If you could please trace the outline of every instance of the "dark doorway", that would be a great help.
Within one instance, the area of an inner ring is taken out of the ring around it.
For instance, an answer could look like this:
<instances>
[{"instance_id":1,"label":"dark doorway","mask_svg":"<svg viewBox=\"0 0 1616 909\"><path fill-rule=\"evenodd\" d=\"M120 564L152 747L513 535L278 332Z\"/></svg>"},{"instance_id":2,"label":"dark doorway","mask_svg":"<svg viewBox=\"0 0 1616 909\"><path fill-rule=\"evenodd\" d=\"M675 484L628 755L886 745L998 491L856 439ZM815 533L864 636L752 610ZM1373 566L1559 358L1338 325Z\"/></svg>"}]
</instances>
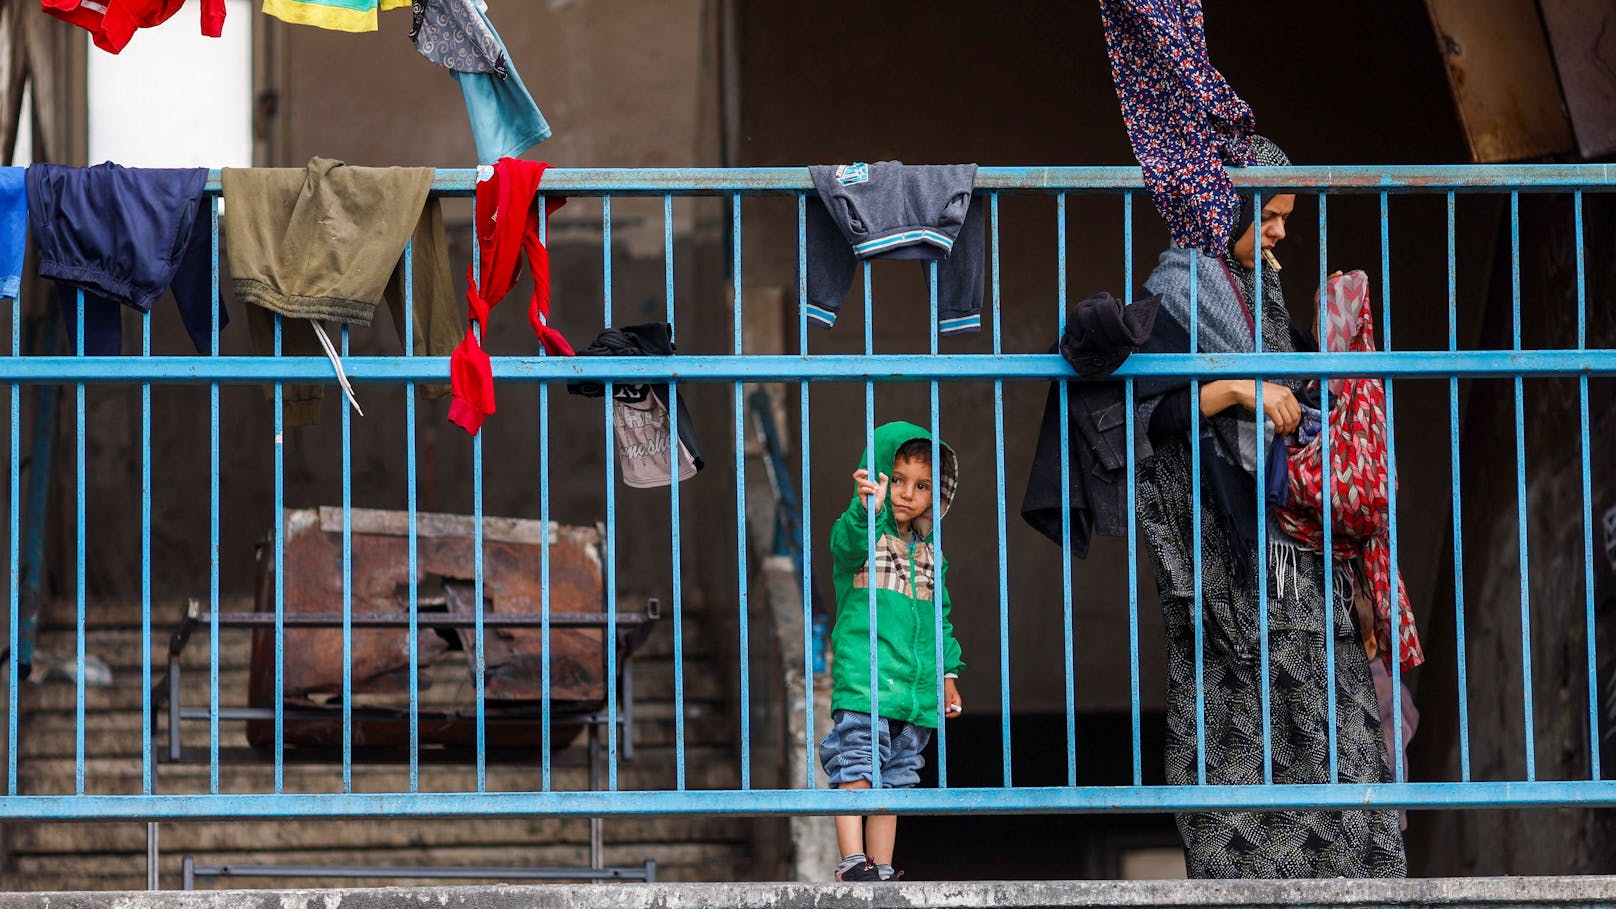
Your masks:
<instances>
[{"instance_id":1,"label":"dark doorway","mask_svg":"<svg viewBox=\"0 0 1616 909\"><path fill-rule=\"evenodd\" d=\"M965 815L907 816L901 820L895 864L912 880L989 880L1112 879L1159 866L1182 846L1170 814ZM1080 714L1077 721L1077 770L1079 785L1124 786L1132 784L1131 722L1127 713ZM1065 717L1059 714L1015 715L1012 720L1012 782L1017 786L1064 786L1067 782ZM1002 785L1002 736L999 716L979 715L952 722L948 728L949 787L997 787ZM1160 713L1145 713L1141 725L1143 783L1161 785L1164 718ZM921 786L937 786L935 739L929 749Z\"/></svg>"}]
</instances>

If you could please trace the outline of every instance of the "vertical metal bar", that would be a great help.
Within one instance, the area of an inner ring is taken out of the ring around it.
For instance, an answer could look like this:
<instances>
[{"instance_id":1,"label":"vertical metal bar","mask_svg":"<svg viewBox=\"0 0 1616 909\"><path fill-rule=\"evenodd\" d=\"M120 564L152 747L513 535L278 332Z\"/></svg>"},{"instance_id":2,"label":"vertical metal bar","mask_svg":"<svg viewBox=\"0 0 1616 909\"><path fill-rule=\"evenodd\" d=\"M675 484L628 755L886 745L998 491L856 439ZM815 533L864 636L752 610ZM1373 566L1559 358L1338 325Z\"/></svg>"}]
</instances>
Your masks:
<instances>
[{"instance_id":1,"label":"vertical metal bar","mask_svg":"<svg viewBox=\"0 0 1616 909\"><path fill-rule=\"evenodd\" d=\"M351 406L346 399L341 402L342 532L341 548L342 558L342 651L343 655L342 702L342 792L352 792L352 752L353 748L352 709L352 679L353 661L352 620L352 505ZM340 354L345 358L349 353L350 332L348 324L342 324L340 334Z\"/></svg>"},{"instance_id":2,"label":"vertical metal bar","mask_svg":"<svg viewBox=\"0 0 1616 909\"><path fill-rule=\"evenodd\" d=\"M160 889L159 867L160 841L159 823L149 821L146 825L147 837L147 889L154 891Z\"/></svg>"},{"instance_id":3,"label":"vertical metal bar","mask_svg":"<svg viewBox=\"0 0 1616 909\"><path fill-rule=\"evenodd\" d=\"M1195 692L1197 783L1203 785L1207 782L1205 735L1204 648L1202 573L1202 527L1201 518L1202 500L1200 420L1200 378L1192 377L1190 382L1189 407L1191 418L1190 434L1192 477L1191 504L1192 525L1193 617ZM1190 353L1198 352L1199 288L1199 250L1192 246L1190 253L1189 308L1190 312L1189 339Z\"/></svg>"},{"instance_id":4,"label":"vertical metal bar","mask_svg":"<svg viewBox=\"0 0 1616 909\"><path fill-rule=\"evenodd\" d=\"M685 668L683 656L682 587L682 523L680 467L679 391L677 381L670 381L668 387L670 454L670 554L672 579L671 596L673 618L676 788L682 790L686 788ZM675 305L673 203L672 194L665 194L663 198L664 208L664 242L666 319L675 338L676 312ZM810 737L812 720L810 711L809 719ZM811 673L804 676L809 680L811 689Z\"/></svg>"},{"instance_id":5,"label":"vertical metal bar","mask_svg":"<svg viewBox=\"0 0 1616 909\"><path fill-rule=\"evenodd\" d=\"M1070 499L1070 467L1069 396L1067 383L1063 381L1058 384L1059 403L1061 511L1062 596L1063 610L1064 699L1066 728L1066 765L1068 786L1077 786L1076 757L1076 719L1074 669L1074 633ZM1056 195L1057 217L1057 335L1063 334L1066 327L1067 282L1066 261L1066 194L1062 191Z\"/></svg>"},{"instance_id":6,"label":"vertical metal bar","mask_svg":"<svg viewBox=\"0 0 1616 909\"><path fill-rule=\"evenodd\" d=\"M549 384L541 383L538 388L540 520L545 542L540 554L541 590L541 634L543 658L541 662L541 789L548 792L552 786L552 677L550 553L553 542L550 517L549 446ZM547 201L540 193L536 199L540 243L547 243ZM547 354L541 343L538 347L540 357Z\"/></svg>"},{"instance_id":7,"label":"vertical metal bar","mask_svg":"<svg viewBox=\"0 0 1616 909\"><path fill-rule=\"evenodd\" d=\"M618 766L617 692L617 592L616 588L617 566L615 504L616 478L614 408L614 382L606 381L603 399L603 414L605 445L604 458L606 491L605 535L605 592L607 623L606 639L607 693L607 790L616 790ZM610 326L613 320L612 304L611 195L603 196L602 224L603 236L603 302L604 324Z\"/></svg>"},{"instance_id":8,"label":"vertical metal bar","mask_svg":"<svg viewBox=\"0 0 1616 909\"><path fill-rule=\"evenodd\" d=\"M10 577L8 612L7 707L7 796L18 796L18 729L20 632L21 521L20 488L21 383L14 381L11 385L9 484L9 521ZM21 358L21 312L20 294L11 299L11 357Z\"/></svg>"},{"instance_id":9,"label":"vertical metal bar","mask_svg":"<svg viewBox=\"0 0 1616 909\"><path fill-rule=\"evenodd\" d=\"M993 385L995 432L995 484L997 509L999 630L1001 770L1003 788L1012 788L1011 688L1010 663L1007 509L1005 472L1004 382L997 378ZM993 352L996 356L1002 354L1002 310L1000 252L999 192L989 192L990 209Z\"/></svg>"},{"instance_id":10,"label":"vertical metal bar","mask_svg":"<svg viewBox=\"0 0 1616 909\"><path fill-rule=\"evenodd\" d=\"M472 439L473 455L473 488L474 628L474 664L475 746L476 750L475 769L476 792L485 792L487 787L486 655L484 588L484 532L483 435L480 429Z\"/></svg>"},{"instance_id":11,"label":"vertical metal bar","mask_svg":"<svg viewBox=\"0 0 1616 909\"><path fill-rule=\"evenodd\" d=\"M1132 785L1142 786L1142 708L1139 649L1138 555L1136 468L1135 382L1130 378L1124 381L1125 428L1126 446L1124 457L1128 523L1127 554L1131 752L1132 756ZM1133 304L1133 192L1123 194L1124 230L1124 273L1123 286L1125 306Z\"/></svg>"},{"instance_id":12,"label":"vertical metal bar","mask_svg":"<svg viewBox=\"0 0 1616 909\"><path fill-rule=\"evenodd\" d=\"M934 650L936 673L934 685L937 704L936 750L938 769L938 788L948 788L947 763L947 708L945 704L943 617L944 564L942 526L944 516L941 500L934 498L932 509L932 536L934 581L932 589L934 637ZM933 466L933 491L940 488L939 480L944 469L940 438L940 402L938 381L929 382L930 404L931 462ZM935 357L938 353L938 263L934 259L927 266L929 293L930 328L929 337L930 354Z\"/></svg>"},{"instance_id":13,"label":"vertical metal bar","mask_svg":"<svg viewBox=\"0 0 1616 909\"><path fill-rule=\"evenodd\" d=\"M416 395L415 382L405 382L406 438L408 617L407 637L409 705L408 731L409 767L408 789L411 793L419 791L420 749L419 710L419 578L417 506ZM406 244L404 255L404 357L414 357L413 240Z\"/></svg>"},{"instance_id":14,"label":"vertical metal bar","mask_svg":"<svg viewBox=\"0 0 1616 909\"><path fill-rule=\"evenodd\" d=\"M1326 782L1338 782L1337 694L1333 536L1333 483L1323 483L1321 514L1328 517L1322 521L1323 611L1322 628L1325 645L1328 760L1328 774ZM1319 211L1319 287L1323 290L1327 286L1328 256L1328 196L1321 192L1318 199ZM1321 464L1331 464L1329 421L1330 407L1330 385L1328 377L1320 376L1319 382L1322 423L1320 437ZM1316 325L1322 328L1328 324L1328 293L1320 292L1317 301Z\"/></svg>"},{"instance_id":15,"label":"vertical metal bar","mask_svg":"<svg viewBox=\"0 0 1616 909\"><path fill-rule=\"evenodd\" d=\"M1266 484L1267 453L1265 443L1265 383L1261 375L1254 378L1254 418L1257 429L1254 435L1254 450L1257 540L1256 551L1256 587L1258 594L1259 674L1263 783L1273 784L1272 737L1272 707L1270 673ZM1252 305L1253 317L1253 351L1263 353L1264 295L1264 278L1262 201L1260 192L1253 192L1253 267L1255 279Z\"/></svg>"},{"instance_id":16,"label":"vertical metal bar","mask_svg":"<svg viewBox=\"0 0 1616 909\"><path fill-rule=\"evenodd\" d=\"M880 680L878 660L878 614L876 585L870 582L867 586L870 672L870 715L873 729L879 729ZM869 481L879 485L881 471L876 460L874 425L874 381L867 379L865 383L866 437L866 467ZM864 259L862 266L864 301L864 355L873 356L873 294L870 262ZM867 570L873 576L876 561L877 529L883 502L873 495L866 500L867 535ZM881 757L879 748L871 748L872 772L871 789L881 789Z\"/></svg>"},{"instance_id":17,"label":"vertical metal bar","mask_svg":"<svg viewBox=\"0 0 1616 909\"><path fill-rule=\"evenodd\" d=\"M151 652L152 638L151 620L152 602L151 569L152 484L151 477L151 384L148 380L141 386L141 569L140 574L141 596L141 681L142 703L141 747L142 759L142 793L154 794L152 674ZM151 356L151 319L148 311L141 315L141 357ZM152 824L147 835L155 851L156 825Z\"/></svg>"},{"instance_id":18,"label":"vertical metal bar","mask_svg":"<svg viewBox=\"0 0 1616 909\"><path fill-rule=\"evenodd\" d=\"M804 642L804 788L813 789L817 786L815 735L815 677L813 656L815 644L813 606L811 514L812 508L809 382L799 382L799 439L801 495L799 499L801 562L800 571ZM797 234L797 269L799 354L806 360L809 354L806 243L806 194L799 192L796 196Z\"/></svg>"},{"instance_id":19,"label":"vertical metal bar","mask_svg":"<svg viewBox=\"0 0 1616 909\"><path fill-rule=\"evenodd\" d=\"M1395 388L1391 377L1386 378L1386 428L1388 473L1387 496L1391 577L1391 599L1389 617L1389 639L1392 650L1391 689L1393 709L1393 759L1394 781L1405 782L1401 674L1403 649L1400 631L1400 575L1397 557L1397 480L1395 446Z\"/></svg>"},{"instance_id":20,"label":"vertical metal bar","mask_svg":"<svg viewBox=\"0 0 1616 909\"><path fill-rule=\"evenodd\" d=\"M475 782L478 793L486 790L486 673L483 590L483 436L480 429L472 438L473 459L474 639L472 662L474 682L475 733ZM481 288L481 252L478 231L473 229L472 281ZM544 204L541 196L537 197L542 240ZM543 566L548 570L548 545L542 550ZM473 325L479 342L484 340L481 326ZM547 583L542 595L548 603ZM548 665L548 650L543 664Z\"/></svg>"},{"instance_id":21,"label":"vertical metal bar","mask_svg":"<svg viewBox=\"0 0 1616 909\"><path fill-rule=\"evenodd\" d=\"M600 787L600 753L598 725L591 723L588 729L588 737L587 760L589 769L588 774L589 791L598 791ZM596 816L589 819L590 834L589 841L590 867L595 870L604 866L603 818Z\"/></svg>"},{"instance_id":22,"label":"vertical metal bar","mask_svg":"<svg viewBox=\"0 0 1616 909\"><path fill-rule=\"evenodd\" d=\"M1584 548L1585 631L1587 646L1587 669L1590 755L1590 779L1597 781L1602 777L1600 742L1598 723L1599 709L1595 623L1593 523L1592 515L1590 409L1588 376L1586 372L1578 376L1581 443L1580 447ZM1574 216L1577 300L1577 344L1579 350L1586 350L1586 286L1583 208L1583 192L1579 190L1574 193Z\"/></svg>"},{"instance_id":23,"label":"vertical metal bar","mask_svg":"<svg viewBox=\"0 0 1616 909\"><path fill-rule=\"evenodd\" d=\"M735 450L738 617L740 690L740 772L742 789L751 789L749 592L748 588L745 468L745 449L743 384L737 380L733 385L734 440ZM732 218L731 231L732 246L733 322L732 337L733 355L743 356L742 225L741 195L735 192L731 197Z\"/></svg>"},{"instance_id":24,"label":"vertical metal bar","mask_svg":"<svg viewBox=\"0 0 1616 909\"><path fill-rule=\"evenodd\" d=\"M221 416L219 383L215 380L210 383L210 488L209 609L216 618L220 612L220 489L221 455L220 422ZM219 758L220 718L220 629L217 620L209 623L210 683L210 792L219 792L220 764ZM210 284L210 357L218 357L220 353L220 273L219 212L218 197L208 196L210 220L210 263L213 279Z\"/></svg>"},{"instance_id":25,"label":"vertical metal bar","mask_svg":"<svg viewBox=\"0 0 1616 909\"><path fill-rule=\"evenodd\" d=\"M1470 764L1468 694L1464 598L1463 551L1459 403L1459 381L1457 375L1449 375L1450 452L1455 614L1458 708L1461 782L1469 782L1471 777ZM1455 232L1455 194L1451 190L1447 194L1448 284L1448 351L1457 351L1456 249Z\"/></svg>"},{"instance_id":26,"label":"vertical metal bar","mask_svg":"<svg viewBox=\"0 0 1616 909\"><path fill-rule=\"evenodd\" d=\"M86 489L86 389L83 381L76 383L76 475L75 480L76 536L76 655L75 688L75 794L82 795L85 791L86 685L85 681L86 643L87 578L86 565L87 546ZM76 355L83 358L85 345L84 330L85 292L80 288L76 293L77 303Z\"/></svg>"},{"instance_id":27,"label":"vertical metal bar","mask_svg":"<svg viewBox=\"0 0 1616 909\"><path fill-rule=\"evenodd\" d=\"M284 707L285 629L284 570L285 566L284 479L284 383L278 379L274 383L274 432L273 445L274 479L273 552L274 564L274 610L275 616L274 639L274 740L273 773L274 791L278 794L284 790ZM283 353L283 319L278 312L273 317L273 353L278 359Z\"/></svg>"},{"instance_id":28,"label":"vertical metal bar","mask_svg":"<svg viewBox=\"0 0 1616 909\"><path fill-rule=\"evenodd\" d=\"M1398 557L1397 485L1394 403L1395 390L1393 377L1387 376L1384 381L1386 399L1387 481L1389 556L1392 589L1389 616L1389 640L1391 647L1391 688L1393 711L1393 759L1394 779L1401 783L1404 779L1404 762L1401 684L1402 645L1400 631L1400 576ZM1385 337L1384 350L1393 350L1389 231L1389 197L1383 191L1380 195L1381 220L1382 286L1382 309Z\"/></svg>"},{"instance_id":29,"label":"vertical metal bar","mask_svg":"<svg viewBox=\"0 0 1616 909\"><path fill-rule=\"evenodd\" d=\"M1524 389L1522 375L1518 373L1513 378L1514 393L1518 543L1522 658L1523 708L1523 728L1527 781L1536 780L1530 624L1530 595L1525 435L1524 430ZM1513 190L1510 195L1511 242L1512 350L1522 350L1519 220L1519 192Z\"/></svg>"}]
</instances>

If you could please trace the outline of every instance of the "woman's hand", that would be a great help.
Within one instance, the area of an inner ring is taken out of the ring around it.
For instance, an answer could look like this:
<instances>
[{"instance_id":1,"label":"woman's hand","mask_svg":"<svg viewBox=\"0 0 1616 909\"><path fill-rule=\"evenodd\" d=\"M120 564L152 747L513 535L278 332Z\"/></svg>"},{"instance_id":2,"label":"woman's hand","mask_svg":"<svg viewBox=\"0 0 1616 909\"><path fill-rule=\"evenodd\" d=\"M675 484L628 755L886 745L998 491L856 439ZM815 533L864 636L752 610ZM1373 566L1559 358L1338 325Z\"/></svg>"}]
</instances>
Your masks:
<instances>
[{"instance_id":1,"label":"woman's hand","mask_svg":"<svg viewBox=\"0 0 1616 909\"><path fill-rule=\"evenodd\" d=\"M963 705L958 692L955 678L944 678L944 694L945 718L957 718L963 713Z\"/></svg>"},{"instance_id":2,"label":"woman's hand","mask_svg":"<svg viewBox=\"0 0 1616 909\"><path fill-rule=\"evenodd\" d=\"M1248 380L1217 380L1201 385L1201 407L1203 414L1210 416L1237 404L1249 411L1256 411L1256 382ZM1290 435L1302 419L1301 407L1289 387L1264 381L1263 386L1263 412L1275 425L1279 435Z\"/></svg>"}]
</instances>

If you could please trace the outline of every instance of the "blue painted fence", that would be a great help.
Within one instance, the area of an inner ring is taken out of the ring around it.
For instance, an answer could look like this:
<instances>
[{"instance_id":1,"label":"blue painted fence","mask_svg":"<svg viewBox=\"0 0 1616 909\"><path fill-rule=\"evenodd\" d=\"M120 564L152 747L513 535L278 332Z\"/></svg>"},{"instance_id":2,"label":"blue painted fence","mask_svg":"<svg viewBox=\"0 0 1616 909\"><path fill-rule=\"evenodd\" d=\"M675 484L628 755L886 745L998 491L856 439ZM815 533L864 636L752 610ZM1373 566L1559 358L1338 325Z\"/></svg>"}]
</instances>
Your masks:
<instances>
[{"instance_id":1,"label":"blue painted fence","mask_svg":"<svg viewBox=\"0 0 1616 909\"><path fill-rule=\"evenodd\" d=\"M805 257L804 218L813 191L804 168L694 169L551 169L543 184L549 193L603 197L602 252L605 322L612 323L612 199L616 196L659 196L663 203L666 318L674 320L674 197L726 196L734 299L731 354L654 358L494 357L497 381L537 384L540 425L548 425L549 392L556 382L588 378L608 386L601 432L612 450L611 384L617 381L730 384L734 397L733 469L746 474L743 382L794 382L800 397L800 445L810 453L810 382L862 383L867 444L873 437L876 383L928 382L931 429L938 434L941 382L992 383L995 420L1003 786L982 789L948 785L946 726L938 728L939 789L849 792L825 790L813 747L826 718L808 715L800 753L803 789L756 788L752 785L747 537L744 483L738 483L733 522L738 561L740 789L701 792L685 788L684 670L675 673L677 785L668 791L619 790L615 677L608 695L606 790L581 792L550 789L548 673L544 677L544 764L539 791L487 791L483 672L477 660L477 785L473 792L418 792L418 749L411 749L409 792L353 792L352 677L345 677L341 792L285 793L279 748L272 791L244 794L220 790L218 625L210 622L211 770L208 794L163 794L157 788L151 693L151 390L154 385L197 385L210 389L211 611L220 611L220 387L231 383L275 385L274 500L262 513L280 515L283 502L282 385L334 382L325 358L219 357L216 325L211 356L152 356L149 315L144 321L142 355L133 357L22 356L19 330L0 364L0 381L10 386L10 645L14 654L28 642L19 638L21 402L25 385L70 385L74 394L77 660L85 660L85 388L95 383L141 386L143 730L141 790L124 794L86 794L85 674L77 673L74 794L29 794L18 790L18 664L9 662L7 795L0 796L0 818L95 820L318 816L705 813L750 814L986 811L1019 812L1395 806L1479 807L1616 803L1616 781L1600 779L1593 584L1588 378L1616 374L1616 350L1587 348L1582 195L1616 191L1616 165L1266 168L1238 174L1236 183L1256 198L1284 191L1319 195L1320 283L1328 234L1328 198L1346 193L1379 196L1384 347L1392 348L1388 198L1419 193L1447 200L1448 349L1341 354L1273 354L1211 355L1138 355L1122 368L1129 403L1139 376L1384 376L1389 416L1394 417L1397 378L1449 380L1455 574L1462 573L1459 486L1459 379L1509 376L1514 384L1516 472L1526 773L1520 781L1471 780L1465 648L1457 647L1462 778L1455 782L1402 782L1374 785L1274 785L1265 734L1265 786L1148 786L1142 785L1137 568L1130 557L1127 580L1131 678L1133 785L1087 786L1077 773L1071 559L1063 560L1066 786L1011 786L1009 665L1004 390L1006 382L1046 382L1071 375L1059 356L1004 351L1001 342L1000 195L1029 192L1054 198L1058 239L1058 311L1065 313L1067 196L1115 196L1123 226L1120 253L1133 262L1135 207L1148 204L1134 168L983 168L978 175L978 204L989 205L991 354L941 354L936 345L936 270L931 273L932 320L928 355L874 354L871 283L863 267L864 355L747 355L743 348L743 195L766 194L795 199L798 263ZM1587 634L1590 779L1539 781L1534 764L1523 379L1575 376L1580 391L1582 508ZM1512 232L1513 344L1508 350L1459 350L1456 341L1454 215L1456 194L1508 194ZM1565 350L1521 349L1519 193L1570 194L1576 215L1577 348ZM415 383L441 382L449 371L446 358L414 357L407 339L404 357L345 357L352 382L407 389L406 468L410 516L416 515ZM342 407L344 657L352 657L351 414ZM604 460L606 611L616 617L615 462ZM476 649L482 650L482 440L474 439ZM676 667L682 665L681 535L676 519L672 537L672 629ZM535 451L543 522L549 524L550 479L548 438ZM469 196L476 171L443 170L434 191ZM821 525L806 513L801 522L801 559L811 565ZM276 536L276 635L283 641L281 544ZM215 273L219 254L218 174L210 182ZM801 459L801 500L811 501L810 458ZM810 350L806 308L800 306L799 349ZM1464 641L1463 583L1457 583L1458 642ZM814 656L807 630L800 655L807 671ZM670 512L681 513L678 484L668 490ZM606 635L609 665L616 660L616 636ZM276 705L276 742L282 741L285 719ZM283 653L277 645L276 690L280 689ZM803 602L812 601L808 572L803 572ZM12 300L12 325L20 325L21 305ZM417 709L412 666L411 731ZM1407 778L1399 751L1395 777ZM1265 655L1267 611L1260 611Z\"/></svg>"}]
</instances>

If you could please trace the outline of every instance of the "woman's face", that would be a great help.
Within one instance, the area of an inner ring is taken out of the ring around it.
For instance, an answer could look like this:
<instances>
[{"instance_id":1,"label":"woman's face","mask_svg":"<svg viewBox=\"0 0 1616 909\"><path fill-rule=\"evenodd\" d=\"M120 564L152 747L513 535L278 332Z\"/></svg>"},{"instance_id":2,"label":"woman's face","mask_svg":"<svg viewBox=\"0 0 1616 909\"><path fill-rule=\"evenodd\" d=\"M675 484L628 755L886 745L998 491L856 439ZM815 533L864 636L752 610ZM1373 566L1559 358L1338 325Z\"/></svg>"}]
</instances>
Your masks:
<instances>
[{"instance_id":1,"label":"woman's face","mask_svg":"<svg viewBox=\"0 0 1616 909\"><path fill-rule=\"evenodd\" d=\"M1286 236L1286 222L1294 207L1295 194L1280 194L1266 200L1261 213L1260 229L1261 233L1261 249L1271 249ZM1247 227L1246 232L1234 243L1234 251L1237 261L1246 268L1254 269L1259 251L1255 243L1260 224L1255 223Z\"/></svg>"}]
</instances>

